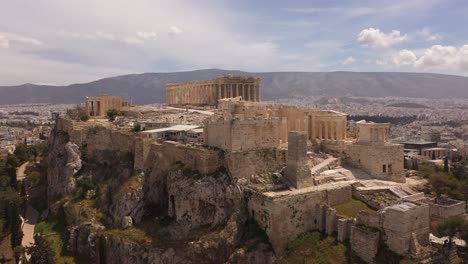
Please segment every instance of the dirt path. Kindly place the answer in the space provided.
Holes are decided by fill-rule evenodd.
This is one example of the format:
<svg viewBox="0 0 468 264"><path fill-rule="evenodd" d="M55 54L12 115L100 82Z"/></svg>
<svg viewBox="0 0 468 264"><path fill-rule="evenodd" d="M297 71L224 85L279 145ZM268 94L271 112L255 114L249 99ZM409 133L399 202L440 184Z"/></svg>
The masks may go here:
<svg viewBox="0 0 468 264"><path fill-rule="evenodd" d="M22 230L23 234L22 243L21 243L23 247L28 247L34 244L34 229L38 219L39 215L38 211L32 207L28 206L25 213L24 217L20 216L23 222L22 225ZM25 170L29 162L26 162L17 168L16 173L16 177L18 181L25 179ZM30 255L26 254L27 261L30 259Z"/></svg>
<svg viewBox="0 0 468 264"><path fill-rule="evenodd" d="M30 206L28 206L26 212L25 216L26 217L22 218L23 222L22 229L23 233L22 244L23 247L28 247L34 244L34 228L39 216L39 214L37 210ZM27 253L26 257L29 261L30 257Z"/></svg>
<svg viewBox="0 0 468 264"><path fill-rule="evenodd" d="M16 173L16 179L19 180L23 180L25 177L25 170L28 164L28 162L26 162L24 163L17 168Z"/></svg>

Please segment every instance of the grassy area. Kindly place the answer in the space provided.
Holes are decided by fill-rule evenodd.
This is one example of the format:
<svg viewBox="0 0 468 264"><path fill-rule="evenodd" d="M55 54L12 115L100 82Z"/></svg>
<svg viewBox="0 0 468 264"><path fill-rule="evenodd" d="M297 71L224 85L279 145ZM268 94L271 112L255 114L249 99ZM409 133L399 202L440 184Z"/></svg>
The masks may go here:
<svg viewBox="0 0 468 264"><path fill-rule="evenodd" d="M335 242L335 238L330 236L328 237L322 237L319 232L308 232L301 235L295 240L289 243L286 254L282 258L278 260L277 264L294 264L292 263L317 264L327 263L334 264L341 264L348 263L347 254L347 249L345 245Z"/></svg>
<svg viewBox="0 0 468 264"><path fill-rule="evenodd" d="M54 263L61 264L76 264L75 260L73 256L66 256L66 239L64 235L66 231L66 227L63 223L56 221L51 221L49 222L41 222L35 225L35 234L40 233L49 242L50 246L50 250L53 257Z"/></svg>
<svg viewBox="0 0 468 264"><path fill-rule="evenodd" d="M70 203L66 209L67 213L71 217L72 221L78 223L91 221L89 222L101 222L103 216L102 212L101 212L96 208L94 206L95 201L86 199L76 202Z"/></svg>
<svg viewBox="0 0 468 264"><path fill-rule="evenodd" d="M363 210L368 211L373 211L368 205L361 201L354 199L352 199L344 203L337 205L334 206L334 207L339 215L342 215L354 218L359 212Z"/></svg>
<svg viewBox="0 0 468 264"><path fill-rule="evenodd" d="M160 239L159 230L166 224L164 219L158 221L150 219L144 219L143 221L129 228L125 229L108 229L103 232L108 235L115 236L135 242L144 246L150 246L154 247L163 245Z"/></svg>
<svg viewBox="0 0 468 264"><path fill-rule="evenodd" d="M141 184L139 175L133 175L124 182L123 183L120 187L117 193L117 197L121 197L127 193L130 192L134 191L140 188L142 188L142 182Z"/></svg>

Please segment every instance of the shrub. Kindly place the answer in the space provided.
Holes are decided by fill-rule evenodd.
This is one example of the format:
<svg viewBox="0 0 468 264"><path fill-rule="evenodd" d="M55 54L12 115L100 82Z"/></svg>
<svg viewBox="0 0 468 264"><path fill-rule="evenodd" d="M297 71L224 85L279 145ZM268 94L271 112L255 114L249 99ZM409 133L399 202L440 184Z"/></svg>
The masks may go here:
<svg viewBox="0 0 468 264"><path fill-rule="evenodd" d="M90 118L90 116L89 115L85 113L81 113L80 116L80 120L84 122L88 121Z"/></svg>
<svg viewBox="0 0 468 264"><path fill-rule="evenodd" d="M133 127L132 132L140 132L141 130L141 125L137 123L136 125L135 123L134 129Z"/></svg>
<svg viewBox="0 0 468 264"><path fill-rule="evenodd" d="M106 114L109 120L110 121L114 121L117 115L118 116L123 114L119 111L115 109L111 109L109 110L108 110Z"/></svg>

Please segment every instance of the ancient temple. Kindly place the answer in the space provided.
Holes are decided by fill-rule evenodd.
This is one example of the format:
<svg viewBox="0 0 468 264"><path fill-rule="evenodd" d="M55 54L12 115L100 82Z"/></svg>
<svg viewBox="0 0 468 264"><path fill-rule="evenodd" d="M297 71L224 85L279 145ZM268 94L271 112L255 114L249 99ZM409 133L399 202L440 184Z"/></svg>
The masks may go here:
<svg viewBox="0 0 468 264"><path fill-rule="evenodd" d="M168 105L217 105L218 100L225 98L242 97L243 101L259 102L261 95L260 88L261 82L260 78L249 76L225 75L225 76L208 80L177 83L170 83L166 84L166 101Z"/></svg>

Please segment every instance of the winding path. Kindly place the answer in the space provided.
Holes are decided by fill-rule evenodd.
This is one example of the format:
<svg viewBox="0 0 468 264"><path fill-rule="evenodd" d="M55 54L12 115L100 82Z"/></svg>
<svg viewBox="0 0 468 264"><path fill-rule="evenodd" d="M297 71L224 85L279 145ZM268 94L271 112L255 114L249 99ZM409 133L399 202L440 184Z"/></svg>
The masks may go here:
<svg viewBox="0 0 468 264"><path fill-rule="evenodd" d="M39 216L39 212L32 207L28 206L25 213L24 217L20 215L22 222L22 228L23 236L21 245L24 247L28 247L34 244L34 229L37 222ZM26 162L17 168L16 173L16 178L19 182L25 178L25 170L29 162ZM30 255L26 254L27 261L30 259Z"/></svg>
<svg viewBox="0 0 468 264"><path fill-rule="evenodd" d="M16 173L16 178L19 182L19 180L23 180L25 177L25 170L28 164L28 162L26 162L24 163L17 168Z"/></svg>

